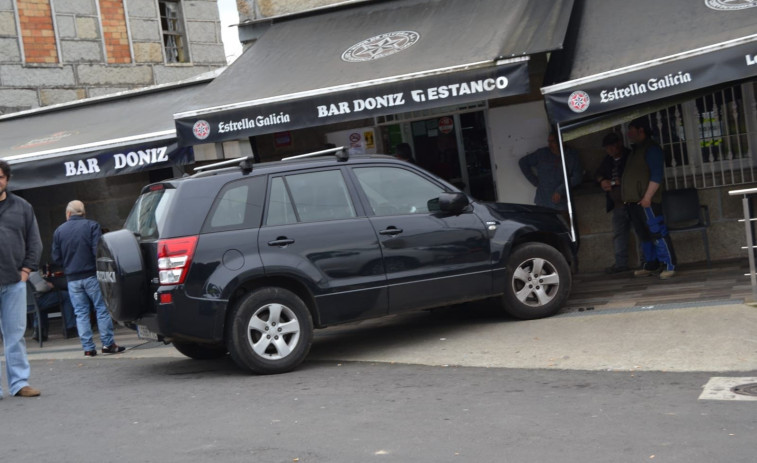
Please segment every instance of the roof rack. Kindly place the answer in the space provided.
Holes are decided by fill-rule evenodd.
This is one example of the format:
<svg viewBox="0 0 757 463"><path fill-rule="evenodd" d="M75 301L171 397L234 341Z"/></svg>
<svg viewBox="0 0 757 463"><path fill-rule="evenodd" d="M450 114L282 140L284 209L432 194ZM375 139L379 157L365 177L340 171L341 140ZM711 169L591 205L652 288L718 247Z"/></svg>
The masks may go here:
<svg viewBox="0 0 757 463"><path fill-rule="evenodd" d="M247 157L231 159L228 160L202 166L196 167L193 170L197 172L201 172L206 170L213 169L226 166L234 165L238 165L243 171L247 173L252 171L252 167L254 160L254 156L247 156Z"/></svg>
<svg viewBox="0 0 757 463"><path fill-rule="evenodd" d="M285 161L298 159L314 157L325 155L333 153L336 157L338 161L345 161L349 159L349 154L343 145L339 147L336 147L318 151L304 154L298 155L282 158L282 161Z"/></svg>

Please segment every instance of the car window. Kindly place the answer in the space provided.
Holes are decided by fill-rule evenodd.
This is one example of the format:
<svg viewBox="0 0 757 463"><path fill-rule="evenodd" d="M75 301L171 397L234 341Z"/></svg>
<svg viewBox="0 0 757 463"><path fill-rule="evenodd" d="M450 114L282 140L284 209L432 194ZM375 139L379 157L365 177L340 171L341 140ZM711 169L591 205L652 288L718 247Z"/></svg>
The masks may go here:
<svg viewBox="0 0 757 463"><path fill-rule="evenodd" d="M268 225L281 225L285 224L296 223L297 219L288 193L284 181L283 177L277 177L272 180L271 189L268 205L268 209L266 223Z"/></svg>
<svg viewBox="0 0 757 463"><path fill-rule="evenodd" d="M151 239L158 238L163 225L168 207L175 193L174 188L160 188L141 195L137 200L125 222L124 228L128 229L146 239Z"/></svg>
<svg viewBox="0 0 757 463"><path fill-rule="evenodd" d="M300 222L308 222L343 219L357 217L341 170L331 170L288 175L284 177L275 177L272 182L266 225L279 225Z"/></svg>
<svg viewBox="0 0 757 463"><path fill-rule="evenodd" d="M286 181L300 221L307 222L353 218L356 214L344 179L340 170L330 170L290 175L286 176Z"/></svg>
<svg viewBox="0 0 757 463"><path fill-rule="evenodd" d="M429 213L428 205L430 200L438 198L444 189L425 178L413 172L401 168L389 167L367 167L354 169L356 177L367 197L374 214L380 216L387 215Z"/></svg>
<svg viewBox="0 0 757 463"><path fill-rule="evenodd" d="M224 186L219 193L211 209L203 231L207 232L259 227L265 190L265 177L256 177L232 182Z"/></svg>

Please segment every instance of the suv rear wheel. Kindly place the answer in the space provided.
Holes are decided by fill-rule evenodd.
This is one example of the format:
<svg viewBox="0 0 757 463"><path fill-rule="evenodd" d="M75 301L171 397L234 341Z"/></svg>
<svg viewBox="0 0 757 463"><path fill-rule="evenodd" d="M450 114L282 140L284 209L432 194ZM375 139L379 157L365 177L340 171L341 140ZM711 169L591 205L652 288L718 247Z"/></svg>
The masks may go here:
<svg viewBox="0 0 757 463"><path fill-rule="evenodd" d="M522 319L535 319L550 316L557 312L563 305L569 295L571 287L571 275L570 268L563 255L553 247L540 243L527 243L517 247L509 258L507 268L507 281L505 291L502 297L502 302L504 310L514 317Z"/></svg>
<svg viewBox="0 0 757 463"><path fill-rule="evenodd" d="M207 360L216 359L225 356L228 351L225 346L212 345L181 341L173 341L172 344L182 354L190 358L198 360Z"/></svg>
<svg viewBox="0 0 757 463"><path fill-rule="evenodd" d="M252 292L242 300L236 308L231 321L230 332L227 345L232 357L237 364L256 373L267 374L283 373L292 370L302 362L309 352L313 336L313 324L307 306L297 295L286 289L275 287L263 287Z"/></svg>

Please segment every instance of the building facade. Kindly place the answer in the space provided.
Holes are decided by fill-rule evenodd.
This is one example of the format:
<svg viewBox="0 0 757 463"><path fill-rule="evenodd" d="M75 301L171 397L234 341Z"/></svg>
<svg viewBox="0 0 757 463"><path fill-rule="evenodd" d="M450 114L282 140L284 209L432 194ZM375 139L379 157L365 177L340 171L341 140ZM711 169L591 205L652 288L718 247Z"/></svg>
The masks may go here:
<svg viewBox="0 0 757 463"><path fill-rule="evenodd" d="M226 65L217 3L213 0L0 0L0 114L4 114L186 79Z"/></svg>

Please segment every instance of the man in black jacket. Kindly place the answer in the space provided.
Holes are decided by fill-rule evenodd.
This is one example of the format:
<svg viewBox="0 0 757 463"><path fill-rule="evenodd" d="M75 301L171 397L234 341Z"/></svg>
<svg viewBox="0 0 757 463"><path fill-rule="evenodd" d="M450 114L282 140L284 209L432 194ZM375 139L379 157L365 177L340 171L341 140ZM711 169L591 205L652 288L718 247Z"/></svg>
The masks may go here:
<svg viewBox="0 0 757 463"><path fill-rule="evenodd" d="M27 280L31 272L36 270L41 256L42 246L37 223L32 206L25 200L7 191L7 187L11 176L11 168L7 162L0 160L0 329L2 333L9 389L12 395L22 397L35 397L40 395L40 391L28 385L30 370L24 338L26 327L26 298ZM0 399L3 392L0 388Z"/></svg>
<svg viewBox="0 0 757 463"><path fill-rule="evenodd" d="M113 338L113 324L104 302L96 276L96 252L98 242L102 234L100 226L97 222L86 219L84 205L81 201L75 200L68 203L66 210L66 222L56 229L53 237L52 258L57 264L62 266L66 275L68 291L76 315L78 332L85 356L90 357L97 355L90 322L90 303L95 307L99 334L104 355L123 352L125 348L117 345Z"/></svg>
<svg viewBox="0 0 757 463"><path fill-rule="evenodd" d="M628 250L630 230L630 218L627 212L626 207L621 198L621 179L627 158L630 150L624 146L621 138L616 132L611 132L604 137L602 146L607 155L597 170L595 176L596 180L606 195L606 211L612 213L614 264L605 269L605 273L610 274L628 271Z"/></svg>

